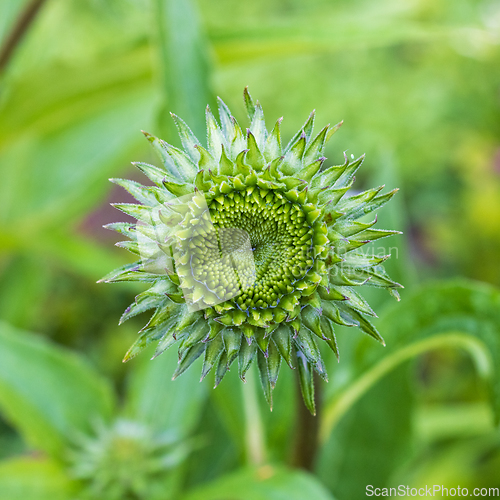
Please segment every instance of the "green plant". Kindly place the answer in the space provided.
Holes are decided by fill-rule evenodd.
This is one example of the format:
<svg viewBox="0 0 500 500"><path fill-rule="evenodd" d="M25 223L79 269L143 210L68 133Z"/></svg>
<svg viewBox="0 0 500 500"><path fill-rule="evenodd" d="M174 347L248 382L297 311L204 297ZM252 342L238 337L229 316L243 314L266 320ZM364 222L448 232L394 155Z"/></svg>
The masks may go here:
<svg viewBox="0 0 500 500"><path fill-rule="evenodd" d="M201 451L217 455L217 443L222 441L224 454L232 445L220 428L234 423L237 440L241 434L242 422L233 400L221 395L225 405L220 413L205 419L207 408L218 401L212 397L226 385L210 393L210 401L192 369L173 383L167 373L177 365L177 354L171 350L152 362L138 362L131 375L123 403L119 406L108 382L78 356L30 333L0 323L0 410L38 454L0 460L0 488L4 499L65 500L86 495L94 500L129 494L133 498L165 498L167 494L184 499L235 498L239 500L280 499L285 491L291 499L315 498L329 500L333 498L311 475L284 467L280 458L258 468L239 468L237 456L231 459L231 467L214 476L206 470L209 465ZM380 326L390 343L383 358L361 339L357 356L345 353L351 374L324 395L324 404L318 416L321 430L315 470L318 477L341 499L361 496L365 484L386 484L403 458L408 457L411 440L411 386L400 370L410 359L448 347L469 353L498 420L500 378L498 372L500 317L500 293L494 288L467 282L428 285L409 295L408 301L385 312L380 319ZM287 425L282 440L275 442L270 431L266 441L272 456L277 457L294 434L293 426ZM170 442L181 444L169 465L179 464L158 474L158 458L165 458L163 445ZM484 427L482 444L471 444L478 454L490 448L493 425ZM293 400L281 399L286 411L276 416L281 426ZM194 484L184 478L195 469L202 479ZM266 429L273 430L273 415L266 417ZM489 471L488 456L482 456L482 470ZM185 440L194 433L201 433L202 441ZM200 451L186 456L185 450L195 445ZM383 414L374 433L373 420ZM185 456L184 465L174 458ZM246 420L243 425L251 427L254 423Z"/></svg>
<svg viewBox="0 0 500 500"><path fill-rule="evenodd" d="M34 451L24 455L0 460L0 488L2 500L134 500L177 499L186 493L185 478L190 469L186 466L192 450L207 447L204 425L194 435L206 404L206 393L192 371L180 380L172 383L168 374L177 364L177 354L172 350L153 363L142 363L135 367L129 379L123 400L118 404L119 398L106 378L99 374L81 356L30 333L0 322L0 410ZM228 491L254 499L262 497L279 500L286 484L292 500L314 497L323 500L334 500L313 476L278 465L257 470L243 468L208 485L202 497L207 499L210 492ZM199 498L194 490L192 498Z"/></svg>
<svg viewBox="0 0 500 500"><path fill-rule="evenodd" d="M122 412L113 411L106 428L111 433L118 421L158 420L157 438L177 422L175 415L200 419L194 435L202 437L201 446L182 463L183 492L197 499L278 500L332 499L311 475L283 468L284 463L305 466L340 500L365 497L364 484L429 484L490 486L498 481L498 431L491 402L492 385L498 379L499 291L471 282L430 284L415 291L415 283L458 275L500 284L500 205L498 165L500 58L498 2L465 0L426 2L319 0L308 3L287 0L240 2L224 0L85 1L56 1L45 3L0 76L0 319L81 351L115 382ZM390 239L400 255L385 264L390 276L407 286L404 302L383 313L385 295L368 288L362 293L382 318L372 320L388 344L385 348L341 326L336 329L342 364L326 349L321 351L331 383L316 385L317 417L309 419L296 388L296 371L281 369L272 412L258 410L263 403L252 390L257 374L255 362L241 385L234 367L200 405L193 395L204 388L191 369L172 385L169 378L178 361L172 349L150 364L145 353L131 364L119 364L119 357L140 327L140 317L117 329L115 319L140 289L140 283L100 288L94 280L124 263L126 257L110 245L113 235L101 232L99 225L109 220L107 178L132 176L125 166L131 157L153 162L138 129L152 130L160 137L176 140L168 109L183 117L199 139L204 135L203 105L222 94L240 123L244 123L238 93L248 82L264 103L267 117L286 116L280 132L290 138L310 109L318 108L317 121L339 115L347 125L324 152L336 164L339 151L366 152L369 159L357 175L356 187L382 184L405 189L379 213L386 226L404 230L406 237ZM83 415L80 422L69 410L64 412L66 427L100 442L85 406L77 402L78 383L65 390L68 373L42 349L46 363L36 363L20 339L32 344L34 336L1 323L0 330L0 496L4 500L74 500L81 483L72 479L70 463L45 446L58 435L46 421L58 420L61 398ZM0 2L0 53L29 5L43 4L38 0ZM293 458L303 442L311 444L309 457L299 465ZM244 462L269 464L253 470L237 470ZM127 373L133 383L124 391L122 376ZM75 359L71 351L56 349L64 358ZM76 442L63 438L63 451ZM319 444L315 438L315 424L321 428ZM436 374L448 369L446 383ZM7 361L19 347L15 363ZM178 388L184 396L170 398Z"/></svg>
<svg viewBox="0 0 500 500"><path fill-rule="evenodd" d="M21 434L27 443L38 451L38 455L7 459L0 463L0 482L3 498L10 500L26 498L43 499L90 498L94 500L132 499L174 498L179 486L180 466L196 443L188 440L197 421L204 393L195 387L190 390L190 403L185 405L183 392L195 382L189 376L176 387L170 387L169 381L157 375L158 365L151 370L139 368L132 374L123 404L118 405L116 396L108 380L99 374L80 356L56 346L32 334L0 323L0 405L5 415ZM166 356L160 363L163 369L175 365L177 359ZM137 386L147 384L151 392L137 392ZM156 397L162 397L161 405L156 404Z"/></svg>
<svg viewBox="0 0 500 500"><path fill-rule="evenodd" d="M325 395L319 434L321 445L315 468L319 476L339 498L357 498L365 494L364 486L368 484L388 484L401 465L412 457L419 467L433 461L432 442L427 446L415 428L415 387L407 367L412 361L448 349L465 353L477 378L477 387L472 397L483 407L487 415L477 433L491 443L496 443L500 416L500 296L499 289L482 283L464 280L429 283L416 289L400 305L386 308L377 324L388 342L383 358L362 339L355 353L347 362L351 367L345 382L333 388ZM459 422L466 428L472 428L479 419L475 411L464 415L451 406L445 421L445 430ZM449 443L451 447L462 440L467 446L467 439L461 430L450 436L437 436L437 444ZM485 469L490 458L497 460L493 454L483 456ZM445 481L446 471L442 469L435 473ZM457 470L465 465L457 458ZM447 481L448 487L457 487L452 481ZM454 373L454 383L459 376ZM441 408L448 407L441 402Z"/></svg>
<svg viewBox="0 0 500 500"><path fill-rule="evenodd" d="M364 157L351 161L346 155L344 165L325 167L324 147L341 125L327 126L313 137L314 111L286 146L282 146L279 119L270 134L266 129L262 107L245 89L244 96L250 124L245 134L226 106L219 98L220 126L207 107L208 150L204 148L182 120L173 114L184 149L180 150L153 136L145 134L163 160L160 168L142 163L134 164L157 186L146 187L132 181L113 178L142 204L115 204L117 208L138 220L138 224L116 223L107 226L131 239L117 244L142 257L140 261L122 267L101 280L107 282L139 281L154 284L149 290L140 294L121 318L121 322L149 309L156 311L123 361L128 361L153 341L159 342L155 357L179 340L179 363L173 378L184 372L199 357L204 355L202 379L215 367L216 387L233 362L239 357L239 375L243 381L251 363L256 357L264 393L270 405L282 357L292 369L297 365L304 400L311 413L315 413L313 371L327 380L326 368L315 338L325 341L338 358L334 324L359 328L383 344L382 336L365 316L377 316L355 287L367 285L387 289L397 298L400 285L389 278L382 265L389 255L380 256L358 251L363 245L398 232L372 228L378 219L365 223L357 220L383 206L398 190L380 195L383 186L354 195L348 195Z"/></svg>

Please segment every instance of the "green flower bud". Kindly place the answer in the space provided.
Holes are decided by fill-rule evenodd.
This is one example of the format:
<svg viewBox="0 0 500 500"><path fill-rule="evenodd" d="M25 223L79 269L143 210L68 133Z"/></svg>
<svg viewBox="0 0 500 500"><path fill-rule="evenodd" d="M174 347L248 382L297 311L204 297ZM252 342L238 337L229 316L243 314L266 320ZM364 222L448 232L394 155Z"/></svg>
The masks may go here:
<svg viewBox="0 0 500 500"><path fill-rule="evenodd" d="M165 474L178 465L188 456L192 445L180 440L173 433L153 433L150 428L138 422L120 419L108 427L103 422L96 426L95 436L78 436L68 456L73 477L82 481L84 488L79 498L115 500L121 500L125 498L149 498L151 493L151 483L160 479L165 483Z"/></svg>
<svg viewBox="0 0 500 500"><path fill-rule="evenodd" d="M117 270L100 281L142 281L154 284L151 289L140 294L122 317L123 321L148 309L155 309L155 313L125 357L129 360L151 342L158 341L156 356L177 341L179 348L179 365L174 376L180 375L198 358L203 356L202 379L214 368L217 386L230 366L237 358L241 380L256 357L265 394L270 404L282 357L290 367L297 366L306 405L314 413L313 370L326 380L327 376L318 345L325 344L338 356L333 324L354 326L383 343L381 336L366 317L376 315L354 287L371 285L388 289L397 299L400 285L388 277L381 264L388 256L379 257L362 253L359 248L372 241L399 232L371 229L376 221L365 223L357 220L383 206L398 190L380 195L381 187L352 196L348 193L364 157L351 161L346 155L344 165L325 167L324 147L341 124L326 127L313 137L314 112L285 148L281 145L280 119L270 133L266 130L261 104L253 102L246 88L244 95L250 123L246 133L242 130L224 103L219 99L220 126L207 108L208 147L204 148L181 119L174 115L184 149L180 150L153 136L145 134L161 157L162 167L136 164L156 186L145 187L131 181L113 180L132 194L141 204L122 204L115 207L137 219L136 227L118 223L107 226L132 239L119 245L140 255L141 260Z"/></svg>

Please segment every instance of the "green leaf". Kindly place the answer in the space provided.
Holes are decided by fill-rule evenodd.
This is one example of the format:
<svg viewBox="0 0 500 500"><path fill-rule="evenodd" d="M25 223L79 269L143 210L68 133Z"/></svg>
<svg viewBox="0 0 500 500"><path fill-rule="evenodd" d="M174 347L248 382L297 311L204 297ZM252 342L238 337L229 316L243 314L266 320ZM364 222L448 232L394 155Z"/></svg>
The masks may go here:
<svg viewBox="0 0 500 500"><path fill-rule="evenodd" d="M224 351L219 359L219 361L215 371L215 381L214 388L217 388L222 380L226 374L228 370L228 360L227 353L228 352Z"/></svg>
<svg viewBox="0 0 500 500"><path fill-rule="evenodd" d="M192 182L198 171L197 166L197 159L195 163L186 153L181 150L169 144L165 143L167 148L168 153L174 162L178 172L181 179L187 182Z"/></svg>
<svg viewBox="0 0 500 500"><path fill-rule="evenodd" d="M307 181L310 181L313 176L318 172L326 158L322 157L309 164L305 160L303 164L308 165L295 174L299 180L300 179Z"/></svg>
<svg viewBox="0 0 500 500"><path fill-rule="evenodd" d="M152 110L148 91L141 98L129 92L125 95L119 94L123 102L106 101L104 96L97 97L90 107L94 107L94 115L82 117L72 113L72 106L66 103L67 109L56 110L44 116L45 128L38 129L28 122L29 130L15 128L15 135L11 136L13 130L0 130L0 170L3 181L0 188L1 221L11 227L30 226L31 241L37 241L34 233L41 233L49 224L52 228L80 216L101 198L108 188L104 181L126 162L135 151L142 150L138 143L141 137L140 128L150 122L149 116ZM26 95L18 95L16 100L11 95L10 106L18 105L17 109L3 109L0 129L11 123L21 102L26 105ZM77 104L82 107L88 106L82 95L78 97L82 100ZM61 118L56 112L63 113L63 124L56 121ZM89 155L89 144L93 152ZM10 167L16 163L16 170Z"/></svg>
<svg viewBox="0 0 500 500"><path fill-rule="evenodd" d="M281 355L279 351L274 342L270 342L268 350L269 350L268 364L269 378L271 384L271 388L274 390L278 378L281 362Z"/></svg>
<svg viewBox="0 0 500 500"><path fill-rule="evenodd" d="M281 467L266 466L255 470L242 470L220 478L208 484L198 488L184 496L181 500L303 500L307 499L322 500L334 500L333 496L311 475L303 471L285 469Z"/></svg>
<svg viewBox="0 0 500 500"><path fill-rule="evenodd" d="M110 181L122 187L132 195L139 202L149 206L158 206L158 201L154 194L153 190L149 187L144 186L137 182L128 179L112 178Z"/></svg>
<svg viewBox="0 0 500 500"><path fill-rule="evenodd" d="M165 305L168 300L165 296L166 293L175 291L175 285L168 281L162 280L156 283L149 289L137 295L134 302L125 310L120 319L119 324L121 324L129 319L150 309L159 307Z"/></svg>
<svg viewBox="0 0 500 500"><path fill-rule="evenodd" d="M164 131L173 132L168 111L172 111L183 119L191 127L196 137L205 137L206 133L203 112L207 104L211 103L212 97L209 87L210 71L209 55L207 49L209 45L206 41L195 3L190 0L155 0L154 5L160 44L160 66L165 99L163 114L163 121Z"/></svg>
<svg viewBox="0 0 500 500"><path fill-rule="evenodd" d="M129 417L143 422L159 432L171 429L181 436L189 436L200 417L201 407L205 401L207 385L199 382L199 372L194 369L187 370L183 375L172 382L172 376L177 367L178 361L177 350L171 349L151 361L144 355L131 362L132 366L137 363L130 377L126 401L126 413Z"/></svg>
<svg viewBox="0 0 500 500"><path fill-rule="evenodd" d="M303 133L305 138L305 139L309 139L312 133L314 122L315 115L315 111L312 111L306 121L303 125L296 133L289 142L284 150L285 154L289 152L300 140Z"/></svg>
<svg viewBox="0 0 500 500"><path fill-rule="evenodd" d="M209 107L207 105L206 112L206 121L207 139L207 143L209 151L214 158L218 161L220 158L223 146L226 145L226 149L227 147L226 141L218 124L216 120Z"/></svg>
<svg viewBox="0 0 500 500"><path fill-rule="evenodd" d="M388 309L377 324L387 344L387 356L397 353L398 349L408 347L410 343L430 339L436 335L453 331L461 332L475 341L483 343L487 351L487 356L491 356L494 372L490 381L492 389L492 401L498 423L500 419L500 351L500 291L495 287L467 280L457 280L445 283L433 283L422 287L409 296L405 296L403 301ZM490 377L488 371L482 368L482 361L478 360L477 366L480 375ZM475 356L473 349L470 353ZM373 363L375 359L369 359Z"/></svg>
<svg viewBox="0 0 500 500"><path fill-rule="evenodd" d="M382 350L361 345L359 351L362 355L357 364L364 369L356 380L348 384L324 405L320 433L324 445L319 463L319 474L338 495L347 498L356 498L364 493L363 485L387 481L394 467L399 464L408 451L409 437L411 426L411 390L404 364L422 354L437 349L460 348L469 354L483 383L490 389L491 401L498 420L500 412L500 292L495 287L464 281L425 285L406 298L403 302L387 310L377 325L383 333L387 343L381 359ZM377 422L377 432L373 432L373 422ZM374 415L379 410L381 416Z"/></svg>
<svg viewBox="0 0 500 500"><path fill-rule="evenodd" d="M309 362L316 364L321 358L319 350L312 333L307 327L302 326L297 333L296 337L294 337L294 341L299 349L304 353Z"/></svg>
<svg viewBox="0 0 500 500"><path fill-rule="evenodd" d="M378 195L372 199L365 203L363 203L353 209L348 215L350 218L355 219L359 218L376 210L383 207L400 189L397 188L383 195Z"/></svg>
<svg viewBox="0 0 500 500"><path fill-rule="evenodd" d="M386 345L383 339L374 325L361 314L355 310L351 308L350 300L349 302L340 302L338 305L339 310L344 313L347 318L357 325L357 327L365 333L373 338L385 346Z"/></svg>
<svg viewBox="0 0 500 500"><path fill-rule="evenodd" d="M219 118L221 126L221 129L226 137L228 138L228 141L230 144L235 137L236 131L235 127L235 123L232 119L232 116L230 110L221 98L217 96L217 101L219 114Z"/></svg>
<svg viewBox="0 0 500 500"><path fill-rule="evenodd" d="M255 112L250 125L249 130L254 136L261 151L264 151L264 146L266 142L267 136L267 130L265 125L265 121L263 111L261 104L257 101L255 108Z"/></svg>
<svg viewBox="0 0 500 500"><path fill-rule="evenodd" d="M158 186L163 186L163 181L168 173L164 169L142 162L133 162L133 165L137 167L137 168L153 182Z"/></svg>
<svg viewBox="0 0 500 500"><path fill-rule="evenodd" d="M370 316L377 317L377 316L368 303L360 293L358 293L354 287L339 286L335 288L343 297L349 301L347 305L352 308L355 309L361 313L366 314Z"/></svg>
<svg viewBox="0 0 500 500"><path fill-rule="evenodd" d="M30 444L43 450L52 455L59 455L76 431L87 432L93 419L109 419L114 405L114 401L110 386L100 377L77 355L50 344L31 333L16 329L5 323L0 323L0 408L9 420Z"/></svg>
<svg viewBox="0 0 500 500"><path fill-rule="evenodd" d="M339 422L334 431L330 434L318 453L315 470L319 477L338 498L356 499L365 497L367 484L384 485L389 483L389 478L394 469L399 466L409 452L411 440L411 412L413 398L409 380L403 367L389 375L373 387L371 391L365 394L349 412L348 417Z"/></svg>
<svg viewBox="0 0 500 500"><path fill-rule="evenodd" d="M328 125L323 128L315 138L307 147L304 157L304 163L309 164L317 161L318 157L322 155L324 148L326 135L329 127Z"/></svg>
<svg viewBox="0 0 500 500"><path fill-rule="evenodd" d="M198 140L194 135L188 125L179 117L171 112L171 115L177 127L183 148L184 148L194 162L197 163L199 160L200 154L195 147L200 145Z"/></svg>
<svg viewBox="0 0 500 500"><path fill-rule="evenodd" d="M303 132L298 141L285 153L285 157L282 164L281 163L280 170L287 176L292 176L294 177L298 175L298 173L303 165L302 159L304 154L306 143L306 136Z"/></svg>
<svg viewBox="0 0 500 500"><path fill-rule="evenodd" d="M17 458L0 462L0 490L2 500L70 500L74 498L77 488L76 482L72 482L61 465L51 460L36 458Z"/></svg>

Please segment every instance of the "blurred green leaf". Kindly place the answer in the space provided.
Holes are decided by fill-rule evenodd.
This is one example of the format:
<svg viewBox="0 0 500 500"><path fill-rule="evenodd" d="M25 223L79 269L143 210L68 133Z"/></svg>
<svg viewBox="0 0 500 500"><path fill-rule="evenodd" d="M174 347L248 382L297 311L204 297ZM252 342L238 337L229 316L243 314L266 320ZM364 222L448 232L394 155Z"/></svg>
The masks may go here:
<svg viewBox="0 0 500 500"><path fill-rule="evenodd" d="M31 68L6 80L5 91L10 97L2 102L0 126L0 196L2 236L0 240L0 250L7 252L30 252L48 260L50 268L56 263L95 280L108 269L122 263L113 257L112 252L101 250L86 238L77 238L67 225L83 219L90 208L101 199L109 188L107 178L131 160L134 152L147 151L147 144L139 130L150 126L155 102L155 93L150 81L151 69L147 47L140 46L118 54L110 61L104 61L100 58L85 60L83 64L67 65L58 64L36 69Z"/></svg>
<svg viewBox="0 0 500 500"><path fill-rule="evenodd" d="M482 400L477 402L463 402L452 404L448 403L442 404L430 404L417 406L413 414L414 430L421 444L428 443L432 443L448 439L452 440L457 437L461 438L482 435L488 432L494 432L495 428L493 411L490 405L485 401Z"/></svg>
<svg viewBox="0 0 500 500"><path fill-rule="evenodd" d="M0 407L7 418L18 430L30 444L39 448L52 455L59 455L66 444L79 431L88 431L94 419L106 420L110 417L114 404L114 399L109 384L94 372L79 356L52 345L33 334L12 327L5 323L0 323Z"/></svg>
<svg viewBox="0 0 500 500"><path fill-rule="evenodd" d="M402 302L387 309L377 325L387 344L386 355L390 356L402 348L410 348L412 342L432 342L433 338L445 332L460 332L470 339L468 345L462 345L470 354L480 375L491 383L492 404L498 421L500 416L500 292L498 288L482 283L464 280L430 283L403 297ZM367 350L364 363L373 364L379 356L372 350ZM450 339L453 347L453 339Z"/></svg>
<svg viewBox="0 0 500 500"><path fill-rule="evenodd" d="M323 442L319 452L315 470L319 477L339 499L362 498L365 494L365 488L367 484L385 485L395 467L399 465L410 449L411 443L411 420L413 396L410 382L404 367L395 370L377 383L370 391L365 393L328 436L328 440Z"/></svg>
<svg viewBox="0 0 500 500"><path fill-rule="evenodd" d="M243 463L243 452L239 443L229 434L228 427L221 414L219 409L215 407L214 400L210 397L202 409L199 421L194 433L200 439L200 447L190 456L185 468L185 475L184 488L188 490L213 479L234 471L235 465ZM214 395L222 385L226 384L229 373L215 391L210 390L210 396ZM241 421L242 434L244 434L244 425ZM238 387L238 396L241 391ZM242 406L237 403L233 406Z"/></svg>
<svg viewBox="0 0 500 500"><path fill-rule="evenodd" d="M144 76L143 60L148 53L140 52L120 61L121 65L138 69L138 75L129 74L116 64L106 71L100 67L96 77L101 87L78 70L38 75L36 81L46 79L43 99L26 103L26 96L40 95L32 89L33 77L21 82L3 108L0 124L0 197L2 234L0 238L0 252L28 252L37 254L39 259L48 259L50 267L61 264L66 268L96 280L109 269L123 263L121 258L115 258L111 250L102 250L87 237L77 237L74 230L67 227L84 218L89 209L100 199L109 188L108 177L128 163L136 151L147 150L147 144L139 130L151 125L154 96ZM76 77L80 85L74 85ZM86 68L90 73L95 68Z"/></svg>
<svg viewBox="0 0 500 500"><path fill-rule="evenodd" d="M51 283L50 276L50 270L48 266L40 266L40 261L32 256L18 255L10 261L6 270L2 275L3 284L0 288L0 318L11 324L21 327L26 328L35 323L40 314L44 298Z"/></svg>
<svg viewBox="0 0 500 500"><path fill-rule="evenodd" d="M2 500L69 500L74 498L75 486L58 463L50 460L39 458L17 458L0 462L0 490Z"/></svg>
<svg viewBox="0 0 500 500"><path fill-rule="evenodd" d="M325 409L322 425L322 438L325 440L331 430L351 407L355 403L381 379L405 362L425 353L433 350L445 348L460 348L465 350L473 359L477 372L486 383L498 383L494 378L494 367L487 346L482 342L467 334L452 331L434 335L427 339L411 343L386 356L344 390L331 399Z"/></svg>
<svg viewBox="0 0 500 500"><path fill-rule="evenodd" d="M122 266L128 257L118 252L113 248L106 248L84 236L72 231L55 230L46 232L38 237L32 245L37 250L40 260L45 260L51 268L63 267L89 279L93 283L108 273L110 269ZM32 240L18 239L15 244L19 248L24 249L29 246ZM122 288L127 286L132 290L139 290L139 287L122 284ZM135 259L130 257L130 262Z"/></svg>
<svg viewBox="0 0 500 500"><path fill-rule="evenodd" d="M263 397L260 398L261 402L261 413L263 420L268 450L271 460L275 461L286 462L294 445L294 434L296 431L296 408L298 403L302 404L301 397L298 391L296 370L292 371L282 362L276 387L273 391L273 409L271 413Z"/></svg>
<svg viewBox="0 0 500 500"><path fill-rule="evenodd" d="M161 57L160 66L166 100L161 118L163 129L169 142L177 135L168 111L173 112L181 117L190 127L200 140L206 136L204 110L208 104L212 104L212 94L209 89L210 75L210 65L207 41L194 3L190 0L155 0L155 15L158 25L159 46Z"/></svg>
<svg viewBox="0 0 500 500"><path fill-rule="evenodd" d="M382 48L396 44L412 42L430 42L459 35L460 27L450 27L428 26L409 21L395 25L388 20L377 25L367 23L364 30L354 29L340 20L330 24L322 29L306 27L303 22L298 25L292 25L280 30L275 28L259 29L222 37L216 37L214 46L218 56L223 63L228 64L244 60L283 58L293 58L310 54L316 55L334 53L344 50L360 49L364 50ZM484 36L489 38L487 31ZM492 38L490 43L494 43Z"/></svg>
<svg viewBox="0 0 500 500"><path fill-rule="evenodd" d="M406 463L395 473L391 481L391 485L408 484L418 488L424 485L439 485L449 489L459 487L469 489L469 495L472 495L474 488L500 488L500 480L498 472L500 467L500 445L498 433L491 433L476 438L459 441L454 440L437 443L433 446L427 447ZM445 498L445 493L436 492L436 497ZM490 496L494 496L491 491Z"/></svg>
<svg viewBox="0 0 500 500"><path fill-rule="evenodd" d="M132 371L130 377L125 410L129 417L151 426L155 430L160 432L168 428L177 433L181 437L187 437L192 432L200 417L202 406L206 398L206 383L199 383L199 372L193 369L189 370L173 381L172 376L177 366L178 358L177 349L171 348L153 360L148 359L148 353L153 354L150 350L143 353L141 357L129 362Z"/></svg>
<svg viewBox="0 0 500 500"><path fill-rule="evenodd" d="M197 489L183 497L183 500L302 500L306 499L323 500L334 500L333 496L324 488L318 480L304 471L292 470L270 466L265 466L255 470L244 470L225 476Z"/></svg>
<svg viewBox="0 0 500 500"><path fill-rule="evenodd" d="M500 352L500 292L495 288L472 282L463 281L425 285L395 307L390 308L382 317L378 326L387 343L386 354L380 361L379 349L370 348L363 339L357 366L362 375L325 403L321 425L321 436L324 446L318 467L320 475L339 496L357 496L363 493L359 484L384 484L393 469L409 449L412 391L402 363L430 350L448 347L465 349L473 359L478 373L486 383L493 386L493 407L499 412L500 375L498 371ZM332 464L337 463L335 475L331 473Z"/></svg>
<svg viewBox="0 0 500 500"><path fill-rule="evenodd" d="M238 377L236 366L232 365L235 367L227 373L223 381L214 389L210 393L210 398L217 411L219 419L232 439L240 454L243 455L245 451L245 421L244 406L242 381ZM209 375L207 383L213 384L212 376ZM258 380L252 380L251 383L258 384Z"/></svg>
<svg viewBox="0 0 500 500"><path fill-rule="evenodd" d="M28 237L40 232L48 226L57 227L66 221L81 218L108 187L107 178L124 161L130 159L130 154L138 148L139 141L145 141L139 131L150 124L152 107L151 96L144 96L142 91L134 95L129 93L124 96L127 100L114 108L104 110L76 123L67 124L56 134L34 134L29 132L19 136L0 151L0 171L4 179L0 189L2 213L1 219L5 229L14 228ZM71 113L70 109L63 112Z"/></svg>
<svg viewBox="0 0 500 500"><path fill-rule="evenodd" d="M386 341L386 355L381 359L376 349L366 349L359 363L361 370L365 372L357 381L349 385L344 391L327 402L322 424L322 435L325 440L331 429L348 409L379 379L404 362L430 350L448 346L466 349L474 360L478 372L487 382L492 384L492 401L498 421L500 417L500 371L494 369L500 364L500 291L493 287L475 282L457 281L456 282L431 284L423 286L400 304L387 310L381 319L378 326Z"/></svg>

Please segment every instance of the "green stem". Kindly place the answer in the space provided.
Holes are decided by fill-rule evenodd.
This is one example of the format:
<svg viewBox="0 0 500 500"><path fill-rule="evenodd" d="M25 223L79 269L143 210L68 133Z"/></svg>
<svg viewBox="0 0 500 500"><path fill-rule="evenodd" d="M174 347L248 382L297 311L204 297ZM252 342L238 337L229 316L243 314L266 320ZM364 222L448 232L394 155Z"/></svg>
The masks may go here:
<svg viewBox="0 0 500 500"><path fill-rule="evenodd" d="M0 73L4 71L15 51L25 37L41 9L46 0L33 0L26 5L26 6L17 20L8 36L7 36L3 45L0 49Z"/></svg>
<svg viewBox="0 0 500 500"><path fill-rule="evenodd" d="M471 335L460 332L447 332L406 346L387 356L367 371L345 389L324 405L323 417L320 427L319 439L322 444L326 443L333 429L341 419L366 392L388 373L401 364L426 352L446 347L454 347L463 349L470 354L480 376L485 379L490 379L493 374L493 363L488 350L483 342Z"/></svg>
<svg viewBox="0 0 500 500"><path fill-rule="evenodd" d="M262 420L258 400L254 370L250 369L246 375L246 383L242 385L242 391L245 420L245 436L246 458L249 465L257 466L264 465L266 458L265 441Z"/></svg>
<svg viewBox="0 0 500 500"><path fill-rule="evenodd" d="M292 452L291 463L292 467L302 468L309 471L313 471L319 444L318 436L320 419L322 412L322 382L316 371L313 374L314 379L315 393L316 415L312 415L306 406L303 400L298 372L295 377L297 394L296 403L296 427L294 435L295 439L294 448Z"/></svg>

